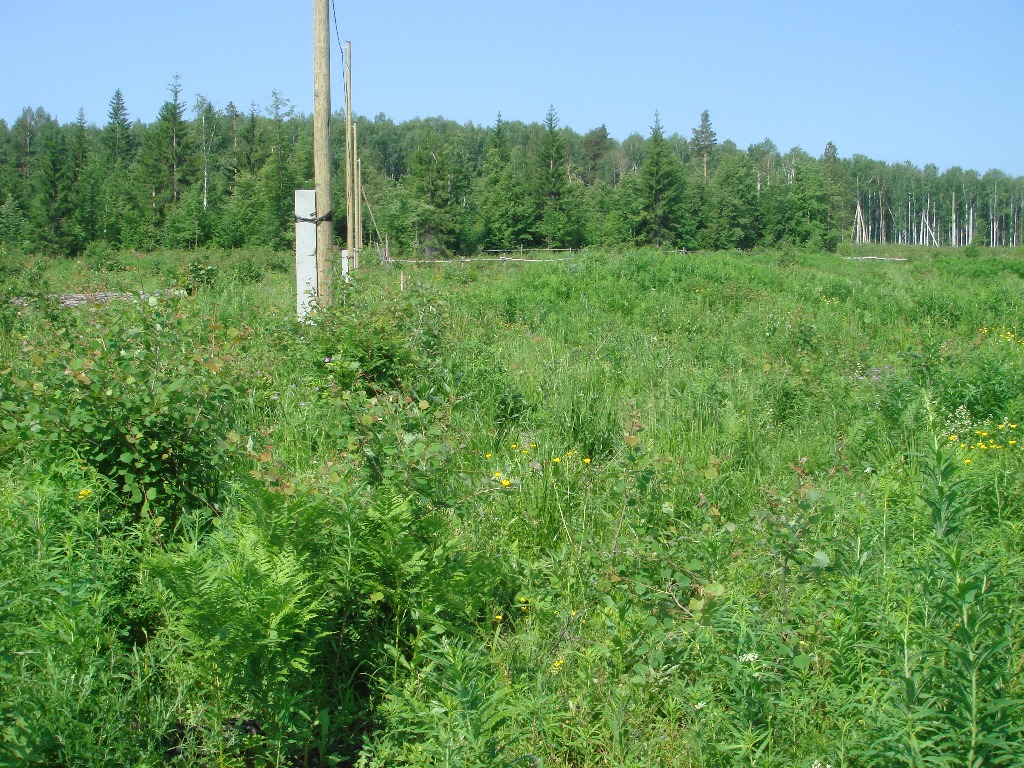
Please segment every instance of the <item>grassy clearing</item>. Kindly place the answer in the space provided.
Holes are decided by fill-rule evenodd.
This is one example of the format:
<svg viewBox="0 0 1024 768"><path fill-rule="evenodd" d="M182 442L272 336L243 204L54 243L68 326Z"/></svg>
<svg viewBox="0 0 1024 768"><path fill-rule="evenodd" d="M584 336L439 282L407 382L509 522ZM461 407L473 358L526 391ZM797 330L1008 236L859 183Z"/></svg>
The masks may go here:
<svg viewBox="0 0 1024 768"><path fill-rule="evenodd" d="M0 755L13 764L393 765L768 766L1013 765L1021 733L1021 612L1024 397L1024 260L1010 252L975 258L910 249L907 262L859 261L796 253L586 253L562 265L440 267L415 271L404 294L396 271L367 269L315 325L297 326L280 256L157 257L113 278L191 285L192 296L68 312L46 303L4 315L0 503L0 580L5 584L0 653ZM44 274L52 287L81 278L66 266Z"/></svg>

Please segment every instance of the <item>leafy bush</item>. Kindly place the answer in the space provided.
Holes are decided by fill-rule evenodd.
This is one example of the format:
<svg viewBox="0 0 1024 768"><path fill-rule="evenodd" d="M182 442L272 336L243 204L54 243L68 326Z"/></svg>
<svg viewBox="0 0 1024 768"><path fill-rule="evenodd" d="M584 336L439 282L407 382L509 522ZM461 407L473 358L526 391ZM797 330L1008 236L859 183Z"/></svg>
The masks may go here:
<svg viewBox="0 0 1024 768"><path fill-rule="evenodd" d="M84 252L84 258L91 269L105 273L116 273L123 272L128 268L110 245L101 239L89 243Z"/></svg>
<svg viewBox="0 0 1024 768"><path fill-rule="evenodd" d="M253 284L259 283L263 278L263 268L251 254L243 251L241 255L236 259L231 269L231 275L233 280L242 285Z"/></svg>
<svg viewBox="0 0 1024 768"><path fill-rule="evenodd" d="M27 345L30 358L15 365L3 390L4 430L42 443L42 451L54 461L76 457L95 468L125 504L140 513L174 522L183 510L215 503L231 456L229 404L235 389L219 374L225 361L221 346L227 338L199 341L193 326L178 313L174 300L152 298L126 306L113 306L97 311L89 321L50 326L54 345Z"/></svg>
<svg viewBox="0 0 1024 768"><path fill-rule="evenodd" d="M186 269L184 287L186 291L191 295L202 288L212 286L215 282L219 274L219 269L215 266L203 260L193 259L188 262Z"/></svg>

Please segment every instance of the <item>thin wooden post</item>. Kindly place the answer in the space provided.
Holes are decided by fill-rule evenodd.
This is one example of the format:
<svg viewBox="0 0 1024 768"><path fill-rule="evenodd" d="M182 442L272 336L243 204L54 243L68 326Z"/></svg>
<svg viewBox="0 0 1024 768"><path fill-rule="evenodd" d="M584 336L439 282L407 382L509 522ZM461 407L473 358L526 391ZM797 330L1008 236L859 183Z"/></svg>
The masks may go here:
<svg viewBox="0 0 1024 768"><path fill-rule="evenodd" d="M333 300L330 281L333 234L331 203L330 148L330 42L328 22L328 12L329 0L314 0L314 160L316 228L317 302L321 306L329 306Z"/></svg>
<svg viewBox="0 0 1024 768"><path fill-rule="evenodd" d="M353 185L355 197L355 221L354 268L358 269L363 245L362 226L362 189L361 166L358 150L358 126L354 124L352 128L353 160L354 164L353 169L354 177Z"/></svg>

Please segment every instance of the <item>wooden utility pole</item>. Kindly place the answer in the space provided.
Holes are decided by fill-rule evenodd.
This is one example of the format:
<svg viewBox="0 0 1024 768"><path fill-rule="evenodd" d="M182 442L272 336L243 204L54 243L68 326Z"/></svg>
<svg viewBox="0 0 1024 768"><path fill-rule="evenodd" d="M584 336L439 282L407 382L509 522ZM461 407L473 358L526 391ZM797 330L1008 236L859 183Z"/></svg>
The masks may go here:
<svg viewBox="0 0 1024 768"><path fill-rule="evenodd" d="M360 257L363 243L362 232L362 209L363 205L362 190L361 165L358 150L358 138L357 125L353 124L352 128L353 134L352 138L353 154L353 179L355 210L354 219L355 223L354 246L354 268L358 269L360 265Z"/></svg>
<svg viewBox="0 0 1024 768"><path fill-rule="evenodd" d="M346 195L347 207L346 211L347 253L347 262L350 267L353 263L355 244L354 235L355 213L355 205L353 183L354 174L353 151L353 135L351 95L351 41L345 41L345 79L346 149L345 153L346 173Z"/></svg>
<svg viewBox="0 0 1024 768"><path fill-rule="evenodd" d="M316 230L317 302L322 308L332 303L331 278L331 254L333 242L332 203L330 165L330 41L328 21L329 0L314 0L314 158Z"/></svg>

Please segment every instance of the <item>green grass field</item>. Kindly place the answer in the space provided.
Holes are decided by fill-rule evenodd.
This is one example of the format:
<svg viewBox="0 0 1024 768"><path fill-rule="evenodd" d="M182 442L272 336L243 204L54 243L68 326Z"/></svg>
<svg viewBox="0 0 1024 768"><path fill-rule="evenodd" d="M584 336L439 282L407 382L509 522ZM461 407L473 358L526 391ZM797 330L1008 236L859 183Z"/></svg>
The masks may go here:
<svg viewBox="0 0 1024 768"><path fill-rule="evenodd" d="M888 248L845 253L908 259L862 261L798 252L680 254L583 252L560 264L436 266L405 271L367 266L309 326L296 324L287 253L116 256L101 264L27 262L5 267L0 355L0 765L719 766L818 768L1020 765L1024 696L1024 452L1024 253ZM192 293L63 310L48 294L70 289L147 291L176 286Z"/></svg>

